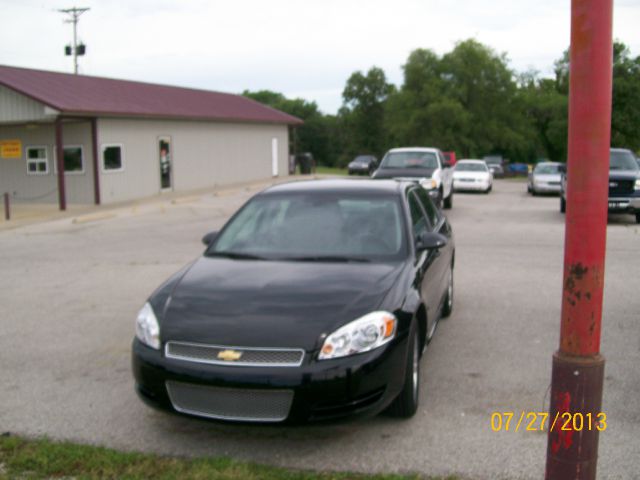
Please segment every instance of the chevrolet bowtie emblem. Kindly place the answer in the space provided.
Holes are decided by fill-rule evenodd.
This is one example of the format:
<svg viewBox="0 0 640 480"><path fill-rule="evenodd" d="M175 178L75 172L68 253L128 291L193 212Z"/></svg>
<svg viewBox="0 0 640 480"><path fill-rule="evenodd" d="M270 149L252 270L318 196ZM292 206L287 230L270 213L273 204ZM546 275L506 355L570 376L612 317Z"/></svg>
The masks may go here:
<svg viewBox="0 0 640 480"><path fill-rule="evenodd" d="M221 360L228 361L236 361L240 359L242 357L243 353L238 351L232 350L223 350L218 353L217 358Z"/></svg>

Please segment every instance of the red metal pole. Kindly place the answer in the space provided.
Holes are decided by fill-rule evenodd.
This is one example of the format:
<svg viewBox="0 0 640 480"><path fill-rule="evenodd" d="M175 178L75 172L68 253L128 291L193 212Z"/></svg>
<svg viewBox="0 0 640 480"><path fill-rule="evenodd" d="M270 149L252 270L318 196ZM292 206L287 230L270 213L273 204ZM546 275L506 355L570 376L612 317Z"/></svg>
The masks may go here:
<svg viewBox="0 0 640 480"><path fill-rule="evenodd" d="M58 185L59 209L62 211L66 210L66 192L65 187L64 164L64 151L63 142L62 119L59 115L55 121L55 142L56 154L57 176Z"/></svg>
<svg viewBox="0 0 640 480"><path fill-rule="evenodd" d="M606 237L612 85L612 0L572 0L569 108L569 120L566 228L560 347L553 358L550 417L547 452L546 475L547 480L596 479L596 473L599 429L603 428L601 413L604 359L600 354L600 346Z"/></svg>

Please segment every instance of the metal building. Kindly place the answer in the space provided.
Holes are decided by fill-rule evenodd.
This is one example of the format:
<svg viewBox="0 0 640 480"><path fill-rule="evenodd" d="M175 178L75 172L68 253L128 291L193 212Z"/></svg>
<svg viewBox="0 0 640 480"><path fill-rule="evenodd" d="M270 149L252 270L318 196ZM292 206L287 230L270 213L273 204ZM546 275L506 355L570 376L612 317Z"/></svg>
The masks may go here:
<svg viewBox="0 0 640 480"><path fill-rule="evenodd" d="M67 202L80 204L116 202L149 196L171 190L187 190L269 178L288 174L289 127L302 123L299 119L241 96L216 92L4 66L0 66L0 193L8 192L17 199L35 199L41 202L58 202L63 210Z"/></svg>

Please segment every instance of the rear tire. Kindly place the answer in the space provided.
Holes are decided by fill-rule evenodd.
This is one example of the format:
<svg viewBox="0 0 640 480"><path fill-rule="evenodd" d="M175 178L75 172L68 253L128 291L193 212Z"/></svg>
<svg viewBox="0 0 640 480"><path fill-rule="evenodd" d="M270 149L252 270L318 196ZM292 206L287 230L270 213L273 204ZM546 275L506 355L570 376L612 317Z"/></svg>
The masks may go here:
<svg viewBox="0 0 640 480"><path fill-rule="evenodd" d="M560 200L560 211L561 213L565 213L566 211L566 200L561 195Z"/></svg>
<svg viewBox="0 0 640 480"><path fill-rule="evenodd" d="M640 224L640 213L636 213L635 215L636 219L636 223L639 224Z"/></svg>
<svg viewBox="0 0 640 480"><path fill-rule="evenodd" d="M444 199L443 204L444 209L451 209L453 204L453 190L451 190L450 195Z"/></svg>
<svg viewBox="0 0 640 480"><path fill-rule="evenodd" d="M417 338L415 321L410 330L403 390L399 394L392 402L387 411L390 416L407 419L412 417L416 413L419 402L420 370L420 360L419 343Z"/></svg>

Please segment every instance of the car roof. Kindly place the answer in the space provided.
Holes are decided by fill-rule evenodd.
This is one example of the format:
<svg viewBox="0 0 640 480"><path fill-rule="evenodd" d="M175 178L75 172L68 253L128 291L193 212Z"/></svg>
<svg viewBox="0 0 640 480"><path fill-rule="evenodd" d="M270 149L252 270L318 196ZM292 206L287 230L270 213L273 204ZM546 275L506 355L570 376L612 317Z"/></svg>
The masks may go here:
<svg viewBox="0 0 640 480"><path fill-rule="evenodd" d="M628 152L632 153L633 152L629 149L625 148L610 148L610 151L613 152Z"/></svg>
<svg viewBox="0 0 640 480"><path fill-rule="evenodd" d="M415 146L417 147L402 147L390 149L387 153L414 152L412 151L427 152L435 153L440 149L438 149L434 147L421 147Z"/></svg>
<svg viewBox="0 0 640 480"><path fill-rule="evenodd" d="M463 163L476 163L485 164L486 166L486 162L484 160L472 159L461 159L457 161L456 164Z"/></svg>
<svg viewBox="0 0 640 480"><path fill-rule="evenodd" d="M536 166L541 165L560 165L561 163L561 162L543 161L541 162L536 163Z"/></svg>
<svg viewBox="0 0 640 480"><path fill-rule="evenodd" d="M316 179L312 180L304 180L288 182L269 187L259 194L273 194L290 193L295 194L299 193L320 192L353 193L364 193L389 195L390 194L398 194L407 187L415 184L415 182L394 180L352 179Z"/></svg>

